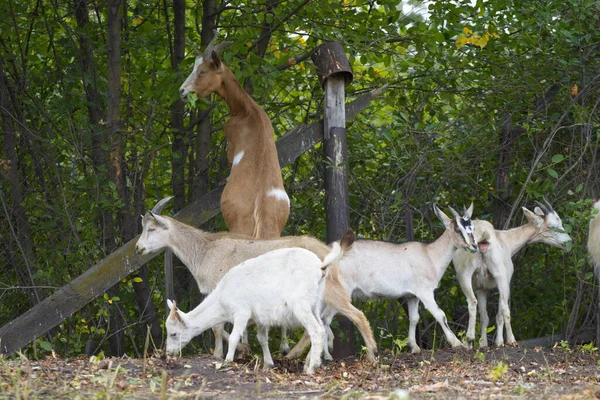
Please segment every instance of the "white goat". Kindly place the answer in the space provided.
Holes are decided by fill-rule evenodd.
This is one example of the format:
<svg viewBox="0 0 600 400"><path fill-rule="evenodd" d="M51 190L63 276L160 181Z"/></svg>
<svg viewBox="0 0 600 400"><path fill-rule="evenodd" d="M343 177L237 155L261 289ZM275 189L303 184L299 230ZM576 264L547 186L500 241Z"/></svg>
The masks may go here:
<svg viewBox="0 0 600 400"><path fill-rule="evenodd" d="M304 367L305 373L312 374L321 363L326 333L320 318L321 300L325 286L324 276L329 265L338 261L344 252L352 245L352 241L342 240L341 245L335 242L331 251L322 262L312 251L300 248L287 248L275 250L244 262L229 270L203 302L188 314L178 311L174 303L168 302L171 312L166 322L167 336L166 350L170 354L177 354L191 339L214 325L226 322L234 323L229 339L229 344L226 361L233 361L234 353L242 335L251 319L257 326L257 336L263 352L265 370L274 365L268 346L268 329L272 326L284 326L291 327L302 325L307 331L311 341L311 349Z"/></svg>
<svg viewBox="0 0 600 400"><path fill-rule="evenodd" d="M589 223L589 231L587 245L587 249L590 256L594 265L595 273L598 278L600 283L600 200L593 204L593 216Z"/></svg>
<svg viewBox="0 0 600 400"><path fill-rule="evenodd" d="M496 320L496 329L495 344L501 347L504 343L503 332L506 328L506 344L515 346L516 342L511 326L509 302L510 294L510 283L514 268L512 256L527 244L541 242L557 247L564 248L565 244L571 240L570 236L564 231L560 217L547 201L545 206L539 202L533 213L523 206L523 211L529 223L519 227L508 230L495 230L490 222L478 220L473 221L477 234L479 249L479 254L470 254L462 250L457 250L454 256L453 261L459 283L467 299L469 314L469 320L466 340L471 347L475 337L476 309L479 308L481 337L479 343L480 347L487 347L487 330L489 322L487 311L487 295L490 290L498 288L499 294L499 305Z"/></svg>
<svg viewBox="0 0 600 400"><path fill-rule="evenodd" d="M408 341L413 353L421 352L415 337L416 328L419 318L418 306L420 300L441 326L448 341L453 347L461 347L462 343L449 328L445 314L439 307L434 298L434 293L457 248L463 248L473 251L478 251L470 219L473 209L473 203L462 217L450 207L455 219L449 218L434 204L434 211L445 227L445 232L432 243L409 242L403 243L391 243L368 240L359 240L354 243L351 249L340 262L340 280L347 293L359 299L395 299L408 296L409 326L409 334ZM328 326L337 312L326 306L322 321Z"/></svg>
<svg viewBox="0 0 600 400"><path fill-rule="evenodd" d="M169 217L149 212L142 218L143 231L136 245L136 249L140 254L156 252L170 248L190 271L196 280L201 293L206 294L211 292L228 270L246 260L276 249L297 247L309 250L322 259L329 253L330 249L327 245L315 238L308 236L288 237L260 240L245 238L239 235L225 232L213 233L203 231ZM351 304L351 299L339 282L339 272L338 263L329 267L329 274L327 275L323 303L351 320L358 328L362 335L368 350L367 357L372 361L377 348L370 325L363 313ZM223 339L229 337L223 329L223 324L212 328L215 335L214 357L223 358ZM292 358L299 355L305 344L298 343L288 356ZM282 353L286 352L287 343L282 343L280 349ZM325 358L332 359L326 348Z"/></svg>
<svg viewBox="0 0 600 400"><path fill-rule="evenodd" d="M600 213L600 201L598 201L593 204L593 211L592 218L589 223L589 229L587 245L588 253L594 266L595 275L598 282L598 299L600 299ZM596 314L597 323L596 334L596 344L600 342L600 300L598 302Z"/></svg>

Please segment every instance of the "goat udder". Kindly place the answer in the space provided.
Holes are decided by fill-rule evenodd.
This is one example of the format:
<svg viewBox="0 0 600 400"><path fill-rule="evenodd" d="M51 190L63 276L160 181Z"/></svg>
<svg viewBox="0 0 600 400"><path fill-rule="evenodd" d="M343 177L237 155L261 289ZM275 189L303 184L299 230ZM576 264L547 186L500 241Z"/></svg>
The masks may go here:
<svg viewBox="0 0 600 400"><path fill-rule="evenodd" d="M479 252L484 253L485 253L488 251L490 244L490 243L486 241L483 241L478 243Z"/></svg>

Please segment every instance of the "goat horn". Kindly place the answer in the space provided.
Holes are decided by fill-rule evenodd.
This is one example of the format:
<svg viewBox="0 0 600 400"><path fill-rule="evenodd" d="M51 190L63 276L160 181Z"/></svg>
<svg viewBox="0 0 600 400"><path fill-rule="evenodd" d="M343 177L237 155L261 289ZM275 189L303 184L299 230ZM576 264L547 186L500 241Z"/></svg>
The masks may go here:
<svg viewBox="0 0 600 400"><path fill-rule="evenodd" d="M452 207L448 206L452 213L456 218L461 218L460 216Z"/></svg>
<svg viewBox="0 0 600 400"><path fill-rule="evenodd" d="M543 199L547 206L550 211L551 212L555 211L554 210L552 206L545 197Z"/></svg>
<svg viewBox="0 0 600 400"><path fill-rule="evenodd" d="M464 214L463 218L465 219L469 219L468 214L468 210L466 206L463 206L463 210Z"/></svg>
<svg viewBox="0 0 600 400"><path fill-rule="evenodd" d="M549 214L550 212L546 206L540 202L536 200L535 203L541 208L545 215Z"/></svg>
<svg viewBox="0 0 600 400"><path fill-rule="evenodd" d="M165 206L174 196L168 196L170 197L166 197L159 201L154 207L151 212L155 214L159 214L160 215Z"/></svg>
<svg viewBox="0 0 600 400"><path fill-rule="evenodd" d="M211 53L214 48L214 45L216 41L217 37L217 31L215 28L213 31L213 36L209 43L206 47L204 53L207 58L210 57Z"/></svg>
<svg viewBox="0 0 600 400"><path fill-rule="evenodd" d="M214 48L212 50L217 52L218 53L223 49L228 46L234 43L233 41L228 41L220 43L218 45L214 46Z"/></svg>

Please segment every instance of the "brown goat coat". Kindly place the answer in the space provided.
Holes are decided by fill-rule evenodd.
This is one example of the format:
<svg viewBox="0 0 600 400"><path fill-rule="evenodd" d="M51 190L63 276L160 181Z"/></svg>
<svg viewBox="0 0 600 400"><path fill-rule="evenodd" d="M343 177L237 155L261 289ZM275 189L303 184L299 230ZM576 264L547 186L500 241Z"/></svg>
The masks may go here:
<svg viewBox="0 0 600 400"><path fill-rule="evenodd" d="M221 198L221 210L230 232L237 233L258 238L272 238L279 237L289 217L290 210L289 199L282 197L285 192L274 139L274 131L270 120L266 113L244 90L231 70L221 62L216 52L212 51L211 59L204 57L204 62L200 65L190 85L199 98L216 92L227 104L230 111L230 118L223 126L228 145L227 158L232 168ZM237 164L233 166L234 158L243 151L243 155ZM270 193L273 189L281 191L277 197Z"/></svg>

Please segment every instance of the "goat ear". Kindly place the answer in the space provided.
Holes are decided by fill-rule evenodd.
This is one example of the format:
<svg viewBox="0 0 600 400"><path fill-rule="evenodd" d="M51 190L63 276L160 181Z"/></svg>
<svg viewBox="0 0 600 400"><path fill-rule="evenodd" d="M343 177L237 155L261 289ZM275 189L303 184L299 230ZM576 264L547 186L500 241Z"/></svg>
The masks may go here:
<svg viewBox="0 0 600 400"><path fill-rule="evenodd" d="M527 219L532 223L539 227L543 224L543 219L539 215L535 215L537 214L537 209L536 213L532 212L526 208L522 207L523 212Z"/></svg>
<svg viewBox="0 0 600 400"><path fill-rule="evenodd" d="M215 68L216 70L220 70L222 66L222 63L218 54L217 51L213 50L211 54L211 57L214 63Z"/></svg>
<svg viewBox="0 0 600 400"><path fill-rule="evenodd" d="M451 228L451 221L453 221L434 204L434 212L443 223L447 230Z"/></svg>
<svg viewBox="0 0 600 400"><path fill-rule="evenodd" d="M149 213L161 228L167 228L168 224L167 219L160 215L152 212Z"/></svg>
<svg viewBox="0 0 600 400"><path fill-rule="evenodd" d="M546 215L543 210L539 207L535 207L534 210L535 214L537 214L539 216L544 216Z"/></svg>
<svg viewBox="0 0 600 400"><path fill-rule="evenodd" d="M459 214L453 208L449 206L449 208L451 211L454 217L459 219L461 218Z"/></svg>
<svg viewBox="0 0 600 400"><path fill-rule="evenodd" d="M168 305L170 309L170 313L168 318L172 320L176 320L185 325L185 321L184 320L180 314L180 311L177 309L176 302L171 300L167 299L167 305Z"/></svg>
<svg viewBox="0 0 600 400"><path fill-rule="evenodd" d="M465 217L470 219L472 215L474 207L473 201L469 207L469 208L465 210Z"/></svg>

